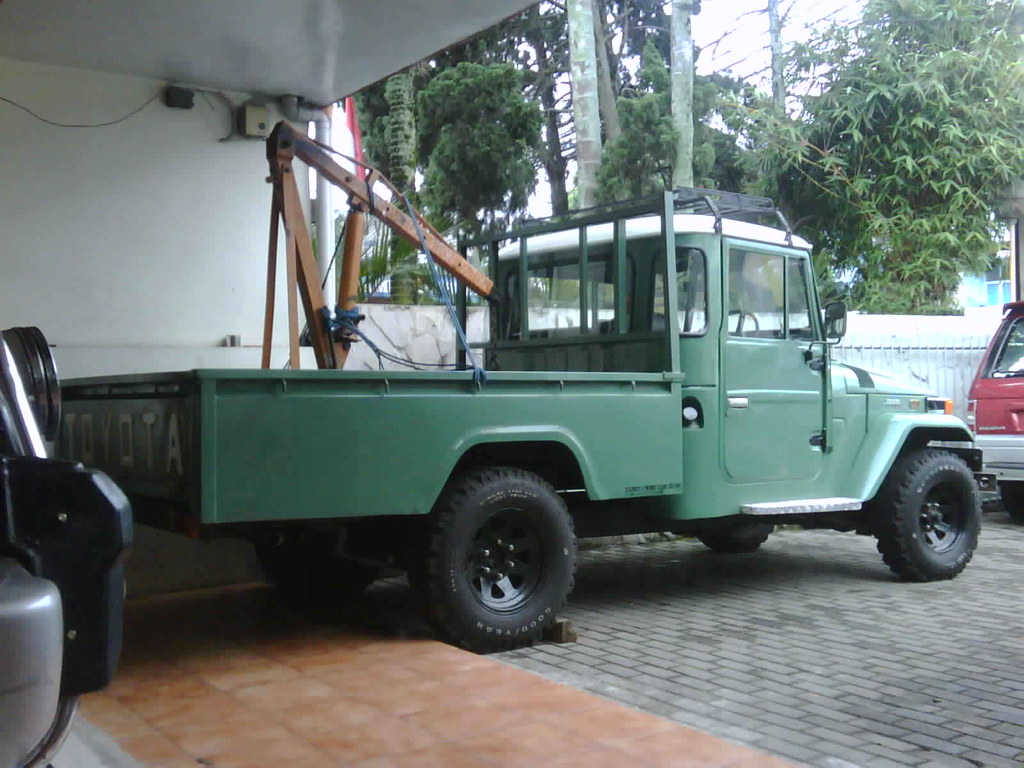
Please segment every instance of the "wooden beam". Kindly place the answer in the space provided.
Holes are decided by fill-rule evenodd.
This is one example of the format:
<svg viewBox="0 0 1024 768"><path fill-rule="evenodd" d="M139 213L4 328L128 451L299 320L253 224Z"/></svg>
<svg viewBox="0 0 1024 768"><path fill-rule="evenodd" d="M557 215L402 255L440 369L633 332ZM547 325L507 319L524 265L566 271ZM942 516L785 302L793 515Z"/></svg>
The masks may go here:
<svg viewBox="0 0 1024 768"><path fill-rule="evenodd" d="M298 317L296 293L297 289L296 280L296 246L295 239L289 230L286 218L286 288L288 303L289 355L289 366L294 370L300 369Z"/></svg>
<svg viewBox="0 0 1024 768"><path fill-rule="evenodd" d="M358 299L362 251L366 225L364 213L354 208L349 211L346 219L344 249L342 259L341 276L337 296L337 309L350 311L356 308ZM348 343L339 345L342 349L337 353L338 367L343 367L348 355L350 347L357 339L353 337Z"/></svg>
<svg viewBox="0 0 1024 768"><path fill-rule="evenodd" d="M298 291L302 302L318 368L325 369L341 367L336 361L341 357L343 364L344 352L342 345L334 343L327 330L321 312L326 306L320 283L319 273L304 215L302 211L301 201L290 161L280 163L280 175L283 192L283 207L285 227L294 242L294 254L298 273L297 278Z"/></svg>
<svg viewBox="0 0 1024 768"><path fill-rule="evenodd" d="M371 194L373 176L365 181L338 164L328 152L286 123L278 123L268 141L268 156L275 154L279 162L297 157L348 194L352 205L373 214L392 230L419 248L421 234L435 261L447 272L481 296L489 297L495 288L492 280L467 261L425 222L420 219L418 229L412 218L397 207Z"/></svg>
<svg viewBox="0 0 1024 768"><path fill-rule="evenodd" d="M274 183L272 189L272 198L270 222L268 255L264 326L261 368L270 369L273 331L273 320L275 308L277 257L280 208L278 185Z"/></svg>

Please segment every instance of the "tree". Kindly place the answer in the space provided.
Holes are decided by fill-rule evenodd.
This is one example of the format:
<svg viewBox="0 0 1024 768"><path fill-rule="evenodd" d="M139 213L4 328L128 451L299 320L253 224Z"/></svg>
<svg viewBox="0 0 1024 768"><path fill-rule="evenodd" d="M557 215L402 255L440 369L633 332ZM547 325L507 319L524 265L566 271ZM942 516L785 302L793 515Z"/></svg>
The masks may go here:
<svg viewBox="0 0 1024 768"><path fill-rule="evenodd" d="M559 85L568 68L568 33L566 15L559 7L542 5L530 7L522 16L522 37L519 47L532 52L524 68L529 72L526 92L541 102L544 121L543 135L539 150L541 161L550 186L550 201L553 214L568 213L569 207L566 175L568 164L566 143L563 139L563 133L571 121L571 111L560 106L568 97L560 92Z"/></svg>
<svg viewBox="0 0 1024 768"><path fill-rule="evenodd" d="M593 10L593 0L566 0L566 10L568 22L571 79L576 146L578 204L583 208L593 206L595 200L597 172L600 164L602 148L599 110Z"/></svg>
<svg viewBox="0 0 1024 768"><path fill-rule="evenodd" d="M572 151L572 116L566 78L569 66L567 21L565 10L557 3L541 2L432 58L429 72L420 84L463 61L483 64L510 63L522 73L524 97L541 103L544 122L538 151L540 163L549 179L552 211L565 214L569 208L566 184L568 157Z"/></svg>
<svg viewBox="0 0 1024 768"><path fill-rule="evenodd" d="M485 223L493 226L524 210L535 185L535 170L542 118L536 106L522 98L523 77L510 63L481 64L462 62L433 78L418 94L419 154L425 161L423 199L435 213L450 218L471 231L478 232ZM483 210L484 220L478 218Z"/></svg>
<svg viewBox="0 0 1024 768"><path fill-rule="evenodd" d="M598 175L598 202L608 202L646 196L668 188L672 181L672 165L677 139L669 108L670 77L664 61L652 40L648 42L642 57L642 64L637 77L636 96L619 99L619 112L622 122L622 134L615 140L610 142L605 149Z"/></svg>
<svg viewBox="0 0 1024 768"><path fill-rule="evenodd" d="M646 196L673 186L673 165L678 137L670 109L671 76L653 36L647 42L629 95L619 98L619 109L623 128L621 137L605 146L598 180L598 200L604 202ZM726 75L695 76L693 90L691 120L694 148L692 153L690 185L741 191L745 187L747 175L742 149L738 143L740 126L730 127L730 122L737 122L744 91L748 88L743 82Z"/></svg>
<svg viewBox="0 0 1024 768"><path fill-rule="evenodd" d="M861 23L850 29L832 28L800 55L806 69L826 67L821 94L805 97L803 119L769 121L772 139L766 158L775 170L781 196L789 209L809 214L812 237L824 249L836 274L850 285L855 306L870 312L940 312L952 309L960 272L985 269L997 246L992 204L1015 179L1024 177L1024 144L1020 140L1020 127L1024 122L1024 79L1019 59L1019 43L1011 24L1013 0L867 0Z"/></svg>

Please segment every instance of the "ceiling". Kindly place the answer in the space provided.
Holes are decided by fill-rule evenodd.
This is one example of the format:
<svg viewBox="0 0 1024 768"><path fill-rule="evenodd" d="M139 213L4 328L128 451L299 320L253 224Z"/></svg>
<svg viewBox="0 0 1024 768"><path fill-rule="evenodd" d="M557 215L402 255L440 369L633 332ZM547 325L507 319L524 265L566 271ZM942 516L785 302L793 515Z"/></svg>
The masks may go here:
<svg viewBox="0 0 1024 768"><path fill-rule="evenodd" d="M0 56L48 64L148 77L160 80L275 96L294 93L318 104L330 103L453 44L532 4L525 0L0 0Z"/></svg>

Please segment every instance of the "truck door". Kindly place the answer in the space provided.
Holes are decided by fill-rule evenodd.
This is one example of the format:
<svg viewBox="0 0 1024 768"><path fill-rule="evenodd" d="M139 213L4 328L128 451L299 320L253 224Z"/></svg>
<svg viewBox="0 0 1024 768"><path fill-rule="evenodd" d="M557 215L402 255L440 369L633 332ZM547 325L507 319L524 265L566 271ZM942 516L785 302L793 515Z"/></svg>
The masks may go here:
<svg viewBox="0 0 1024 768"><path fill-rule="evenodd" d="M814 480L822 469L823 454L819 444L822 427L822 373L815 369L809 349L818 329L812 306L807 257L782 248L727 240L722 243L726 314L720 336L723 347L721 401L724 471L728 481L737 484Z"/></svg>

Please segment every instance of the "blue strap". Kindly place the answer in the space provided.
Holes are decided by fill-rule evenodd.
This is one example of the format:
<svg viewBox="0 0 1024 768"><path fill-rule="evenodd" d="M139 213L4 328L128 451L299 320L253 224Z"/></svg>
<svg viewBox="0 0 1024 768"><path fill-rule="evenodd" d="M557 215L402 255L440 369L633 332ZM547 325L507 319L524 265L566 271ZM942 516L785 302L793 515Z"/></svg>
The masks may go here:
<svg viewBox="0 0 1024 768"><path fill-rule="evenodd" d="M407 197L402 193L402 198L413 222L422 250L428 261L434 281L438 288L461 345L465 351L468 360L472 368L474 382L479 385L486 381L487 373L485 369L479 365L469 343L464 330L459 320L446 283L442 278L432 254L428 248L416 214Z"/></svg>

